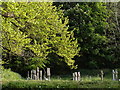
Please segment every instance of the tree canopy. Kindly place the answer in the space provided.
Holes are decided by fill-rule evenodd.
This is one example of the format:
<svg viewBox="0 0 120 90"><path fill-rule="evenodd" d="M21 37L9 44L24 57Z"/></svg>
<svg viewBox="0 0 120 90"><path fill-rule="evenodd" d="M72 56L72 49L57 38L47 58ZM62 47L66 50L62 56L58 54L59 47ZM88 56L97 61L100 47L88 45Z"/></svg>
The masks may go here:
<svg viewBox="0 0 120 90"><path fill-rule="evenodd" d="M81 49L78 53L82 55L81 56L75 57L76 64L79 64L79 67L82 68L110 68L110 66L114 67L116 61L116 64L119 60L117 58L120 56L118 54L117 57L114 57L115 49L113 49L116 48L115 44L112 44L113 46L115 48L109 47L110 42L115 42L116 36L114 37L114 34L115 35L119 35L119 33L113 34L112 33L112 37L113 37L115 38L111 40L111 38L110 34L108 38L109 31L112 32L113 30L113 28L111 28L112 23L116 23L112 19L111 22L109 22L111 15L115 20L114 16L115 14L112 15L112 11L113 12L108 6L109 6L108 3L98 2L65 2L61 3L55 2L54 5L56 5L58 7L62 5L63 7L60 9L64 10L64 14L65 18L67 15L69 19L69 29L67 30L75 32L74 33L74 37L78 40L78 44ZM115 27L118 28L118 24L117 27L115 24ZM115 29L115 31L119 31L116 29ZM114 4L112 3L111 3L112 5ZM116 8L114 7L113 7L114 9ZM112 52L114 53L109 53ZM117 60L115 60L116 58Z"/></svg>
<svg viewBox="0 0 120 90"><path fill-rule="evenodd" d="M1 8L0 6L1 14L0 12L1 22L1 36L0 40L3 42L0 45L2 48L2 56L3 64L5 68L12 68L12 70L23 73L23 71L34 69L38 67L42 68L49 67L54 71L67 70L69 71L68 66L72 68L76 69L78 64L78 69L83 68L93 68L97 69L102 68L115 68L120 66L119 61L119 33L120 29L119 26L120 22L119 11L119 3L113 3L91 2L66 2L62 3L54 2L55 3L49 2L0 2ZM56 68L56 70L52 69Z"/></svg>
<svg viewBox="0 0 120 90"><path fill-rule="evenodd" d="M78 54L79 49L77 44L77 40L73 37L73 32L71 31L67 31L68 29L67 22L68 24L68 19L65 17L63 17L63 12L62 10L58 10L55 6L52 6L52 3L40 2L18 2L14 3L10 2L2 2L2 9L1 7L2 13L2 39L3 53L3 60L8 63L8 67L12 66L11 65L20 67L21 65L25 65L26 67L30 69L35 68L38 66L42 68L46 66L44 65L49 62L51 56L50 55L51 53L58 57L57 59L65 62L72 68L74 68L74 62L73 58Z"/></svg>

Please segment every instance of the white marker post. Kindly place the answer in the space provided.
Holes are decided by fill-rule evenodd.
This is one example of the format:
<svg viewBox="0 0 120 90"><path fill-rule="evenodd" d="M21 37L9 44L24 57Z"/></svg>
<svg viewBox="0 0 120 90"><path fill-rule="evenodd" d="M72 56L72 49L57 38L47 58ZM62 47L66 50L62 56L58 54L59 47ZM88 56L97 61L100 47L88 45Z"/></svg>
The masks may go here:
<svg viewBox="0 0 120 90"><path fill-rule="evenodd" d="M40 80L42 80L42 70L40 70Z"/></svg>
<svg viewBox="0 0 120 90"><path fill-rule="evenodd" d="M37 67L37 80L39 80L39 67Z"/></svg>
<svg viewBox="0 0 120 90"><path fill-rule="evenodd" d="M47 77L50 82L50 77L51 73L50 72L50 68L47 68Z"/></svg>
<svg viewBox="0 0 120 90"><path fill-rule="evenodd" d="M33 70L33 79L36 80L36 70Z"/></svg>
<svg viewBox="0 0 120 90"><path fill-rule="evenodd" d="M113 79L115 82L115 71L113 70L112 69Z"/></svg>
<svg viewBox="0 0 120 90"><path fill-rule="evenodd" d="M81 77L80 72L78 72L78 81L80 81Z"/></svg>
<svg viewBox="0 0 120 90"><path fill-rule="evenodd" d="M89 77L90 81L92 77L90 75Z"/></svg>
<svg viewBox="0 0 120 90"><path fill-rule="evenodd" d="M32 75L33 77L32 73L33 74L32 70L31 69L31 79L33 79Z"/></svg>
<svg viewBox="0 0 120 90"><path fill-rule="evenodd" d="M29 77L29 72L28 70L27 80L29 80L30 76Z"/></svg>
<svg viewBox="0 0 120 90"><path fill-rule="evenodd" d="M118 80L118 72L116 68L115 71L115 80Z"/></svg>
<svg viewBox="0 0 120 90"><path fill-rule="evenodd" d="M77 81L77 72L75 72L75 81Z"/></svg>
<svg viewBox="0 0 120 90"><path fill-rule="evenodd" d="M28 72L28 79L29 77L29 70Z"/></svg>
<svg viewBox="0 0 120 90"><path fill-rule="evenodd" d="M103 82L103 74L104 74L102 69L101 72L101 79Z"/></svg>

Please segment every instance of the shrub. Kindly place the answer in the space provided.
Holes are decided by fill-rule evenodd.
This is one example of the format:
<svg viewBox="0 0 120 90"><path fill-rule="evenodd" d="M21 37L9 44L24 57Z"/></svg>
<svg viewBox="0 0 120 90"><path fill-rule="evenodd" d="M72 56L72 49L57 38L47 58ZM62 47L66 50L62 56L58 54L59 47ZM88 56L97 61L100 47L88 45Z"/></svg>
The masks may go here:
<svg viewBox="0 0 120 90"><path fill-rule="evenodd" d="M2 74L1 72L2 77L2 81L6 81L17 80L21 80L22 78L19 74L14 72L9 69L3 69Z"/></svg>

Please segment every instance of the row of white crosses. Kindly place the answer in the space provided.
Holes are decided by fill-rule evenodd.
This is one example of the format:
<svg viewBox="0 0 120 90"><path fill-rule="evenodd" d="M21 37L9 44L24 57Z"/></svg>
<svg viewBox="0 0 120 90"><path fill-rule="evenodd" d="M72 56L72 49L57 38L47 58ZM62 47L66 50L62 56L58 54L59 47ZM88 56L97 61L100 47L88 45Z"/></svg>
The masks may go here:
<svg viewBox="0 0 120 90"><path fill-rule="evenodd" d="M73 75L73 80L76 81L80 81L81 79L81 77L80 72L74 72Z"/></svg>
<svg viewBox="0 0 120 90"><path fill-rule="evenodd" d="M118 77L118 73L117 69L113 70L112 69L112 73L113 79L114 81L118 81L119 80ZM102 70L101 71L101 80L103 80L103 76L104 74Z"/></svg>
<svg viewBox="0 0 120 90"><path fill-rule="evenodd" d="M112 69L113 76L113 80L115 80L113 81L118 80L118 73L117 69L113 70Z"/></svg>
<svg viewBox="0 0 120 90"><path fill-rule="evenodd" d="M76 81L80 81L81 79L81 77L80 72L74 72L73 75L73 80ZM118 73L117 69L113 70L112 69L113 79L113 80L117 80L115 81L120 80L119 78L118 80ZM100 77L103 82L103 77L104 73L102 69L100 72Z"/></svg>
<svg viewBox="0 0 120 90"><path fill-rule="evenodd" d="M40 68L38 66L36 70L32 70L29 72L28 70L28 79L35 80L43 80L42 70L38 69ZM50 80L50 74L51 76L50 72L50 68L47 68L47 75L44 76L45 81L46 80ZM46 74L45 71L44 73ZM45 77L46 76L48 77Z"/></svg>
<svg viewBox="0 0 120 90"><path fill-rule="evenodd" d="M80 81L81 79L81 77L80 72L74 72L73 75L73 81ZM100 76L102 81L103 79L103 74L104 74L102 70L101 71ZM91 77L90 76L90 78L91 78Z"/></svg>

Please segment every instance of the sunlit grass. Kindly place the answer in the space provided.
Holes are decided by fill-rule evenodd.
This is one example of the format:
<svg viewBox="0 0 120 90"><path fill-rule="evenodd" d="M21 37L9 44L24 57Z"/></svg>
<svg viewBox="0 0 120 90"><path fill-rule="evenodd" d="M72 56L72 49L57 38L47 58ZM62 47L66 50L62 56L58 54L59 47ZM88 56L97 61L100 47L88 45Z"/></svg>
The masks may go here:
<svg viewBox="0 0 120 90"><path fill-rule="evenodd" d="M99 76L96 75L98 74L90 75L88 72L88 75L86 75L82 74L81 76L81 80L79 81L73 81L72 78L73 78L72 75L58 76L51 76L51 80L50 81L42 80L43 81L37 80L28 80L22 79L20 75L11 71L12 70L4 70L3 74L2 72L3 77L1 78L3 78L2 81L3 79L2 83L2 87L7 89L8 88L120 88L120 82L116 81L113 81L111 75L106 75L103 80L103 82Z"/></svg>
<svg viewBox="0 0 120 90"><path fill-rule="evenodd" d="M1 74L1 78L2 76L1 80L4 81L16 81L14 80L18 81L16 80L22 80L22 78L19 74L14 72L9 69L3 69L2 73Z"/></svg>
<svg viewBox="0 0 120 90"><path fill-rule="evenodd" d="M118 88L119 86L119 85L118 81L112 81L111 82L109 81L104 80L106 81L96 81L98 80L94 81L88 81L90 80L86 81L88 80L84 81L80 81L66 80L54 80L48 81L42 80L44 81L34 80L24 80L20 81L10 81L3 84L3 88L8 88L6 87L15 88Z"/></svg>

